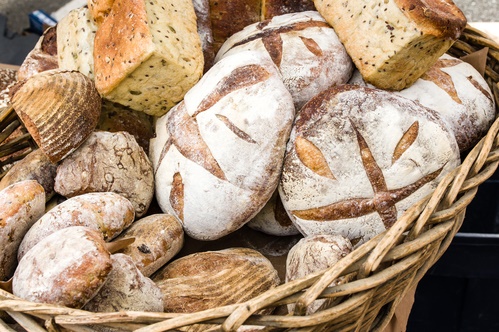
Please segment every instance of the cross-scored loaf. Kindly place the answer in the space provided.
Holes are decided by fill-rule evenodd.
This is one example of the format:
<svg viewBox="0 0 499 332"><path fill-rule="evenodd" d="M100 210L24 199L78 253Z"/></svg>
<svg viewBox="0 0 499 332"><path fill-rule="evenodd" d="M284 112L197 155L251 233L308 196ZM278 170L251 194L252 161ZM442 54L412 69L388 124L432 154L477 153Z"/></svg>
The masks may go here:
<svg viewBox="0 0 499 332"><path fill-rule="evenodd" d="M449 49L465 28L467 21L460 9L450 0L386 0L364 1L322 0L314 0L315 5L320 14L332 25L365 80L379 88L391 90L400 90L411 85L418 78L443 54Z"/></svg>

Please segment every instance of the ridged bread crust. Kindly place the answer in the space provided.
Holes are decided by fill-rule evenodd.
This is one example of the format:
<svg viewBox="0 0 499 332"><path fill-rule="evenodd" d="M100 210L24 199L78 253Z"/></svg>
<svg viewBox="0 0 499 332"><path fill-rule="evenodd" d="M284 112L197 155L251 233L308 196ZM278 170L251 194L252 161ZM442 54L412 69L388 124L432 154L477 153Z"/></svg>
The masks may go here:
<svg viewBox="0 0 499 332"><path fill-rule="evenodd" d="M449 49L465 28L467 21L463 13L450 0L406 1L385 0L365 1L315 0L315 5L320 14L332 25L364 79L378 88L389 90L400 90L411 85L443 54Z"/></svg>

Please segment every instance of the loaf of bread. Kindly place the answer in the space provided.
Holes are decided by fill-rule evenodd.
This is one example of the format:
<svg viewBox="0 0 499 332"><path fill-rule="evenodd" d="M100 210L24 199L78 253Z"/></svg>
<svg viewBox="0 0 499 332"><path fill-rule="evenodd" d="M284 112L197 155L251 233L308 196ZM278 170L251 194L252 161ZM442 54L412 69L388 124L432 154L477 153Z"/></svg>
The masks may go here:
<svg viewBox="0 0 499 332"><path fill-rule="evenodd" d="M153 281L159 286L163 293L164 307L164 312L177 312L181 313L194 312L225 305L243 302L279 285L280 281L277 272L268 259L255 250L244 248L229 248L224 250L200 252L185 256L170 263L158 271L153 277ZM246 287L239 287L243 282Z"/></svg>
<svg viewBox="0 0 499 332"><path fill-rule="evenodd" d="M303 238L291 248L288 254L286 262L286 282L292 281L298 279L303 278L315 272L323 271L331 267L344 257L354 250L351 242L346 238L338 234L324 234L322 235L312 235ZM307 307L306 313L311 314L317 311L327 300L322 299L315 301ZM332 282L329 286L337 285L348 281L348 277L344 276L339 278ZM294 311L295 305L290 303L287 307L290 312Z"/></svg>
<svg viewBox="0 0 499 332"><path fill-rule="evenodd" d="M56 172L58 164L51 162L41 149L35 149L12 166L0 181L0 190L5 188L11 184L26 180L36 180L44 189L46 201L49 201L55 194L54 187Z"/></svg>
<svg viewBox="0 0 499 332"><path fill-rule="evenodd" d="M78 71L92 79L94 78L94 62L93 58L94 42L97 26L90 13L89 8L85 6L79 8L73 9L58 22L56 27L57 31L57 53L58 67L67 70L74 70Z"/></svg>
<svg viewBox="0 0 499 332"><path fill-rule="evenodd" d="M133 224L122 232L116 239L133 238L135 239L133 243L120 251L122 253L130 256L137 267L144 276L149 277L163 266L175 256L182 249L184 242L184 232L181 224L173 215L162 213L159 213L146 216L133 222Z"/></svg>
<svg viewBox="0 0 499 332"><path fill-rule="evenodd" d="M143 275L135 265L131 257L125 254L120 253L116 253L111 255L112 268L107 277L105 282L96 295L91 298L82 309L95 312L138 311L159 312L163 311L163 297L160 288L149 278Z"/></svg>
<svg viewBox="0 0 499 332"><path fill-rule="evenodd" d="M318 11L333 27L365 80L376 87L388 90L400 90L411 85L436 62L439 57L446 52L459 37L467 24L466 18L459 8L450 0L383 0L369 1L314 0L315 6Z"/></svg>
<svg viewBox="0 0 499 332"><path fill-rule="evenodd" d="M156 122L156 137L151 140L150 156L155 172L156 198L163 212L173 214L182 221L185 232L191 237L202 240L214 240L237 230L250 220L269 200L278 183L286 142L288 138L295 112L291 95L284 85L277 69L269 57L259 52L247 51L226 57L214 65L187 94L184 100Z"/></svg>
<svg viewBox="0 0 499 332"><path fill-rule="evenodd" d="M315 11L308 11L281 15L264 22L250 25L228 38L219 51L215 59L216 62L225 56L248 50L263 52L269 55L279 69L285 85L292 94L297 111L311 98L318 93L333 85L344 84L350 79L354 66L344 47L339 40L333 28Z"/></svg>
<svg viewBox="0 0 499 332"><path fill-rule="evenodd" d="M31 227L24 237L19 247L17 255L20 260L33 246L59 229L67 228L73 226L84 226L100 232L103 239L109 241L118 235L134 221L134 212L133 207L127 199L118 194L109 192L107 193L90 193L74 197L66 200L51 209L37 220Z"/></svg>
<svg viewBox="0 0 499 332"><path fill-rule="evenodd" d="M55 191L65 197L74 197L82 194L94 192L112 192L117 193L128 199L134 207L136 217L142 217L147 211L154 196L154 181L152 165L144 151L138 144L134 137L127 132L118 132L94 131L80 147L58 165L54 187Z"/></svg>
<svg viewBox="0 0 499 332"><path fill-rule="evenodd" d="M98 27L94 42L95 84L103 98L155 116L162 116L174 105L183 99L184 95L201 77L204 64L200 38L197 32L196 18L192 1L174 0L145 1L115 0L109 13Z"/></svg>
<svg viewBox="0 0 499 332"><path fill-rule="evenodd" d="M305 235L338 233L349 238L356 246L388 228L411 206L432 192L443 176L460 164L460 155L458 145L448 124L439 117L437 113L416 102L383 90L351 85L333 87L318 95L303 107L297 117L287 148L279 190L283 204L298 229Z"/></svg>
<svg viewBox="0 0 499 332"><path fill-rule="evenodd" d="M2 249L0 252L0 281L4 281L12 277L18 262L17 257L18 248L26 233L32 226L45 212L45 194L42 186L37 182L33 180L25 180L13 184L4 188L0 192L0 246Z"/></svg>
<svg viewBox="0 0 499 332"><path fill-rule="evenodd" d="M12 287L14 295L31 302L56 304L73 308L81 308L93 297L95 296L106 280L112 268L111 256L106 247L101 232L82 226L73 226L56 231L39 242L19 262L12 280Z"/></svg>
<svg viewBox="0 0 499 332"><path fill-rule="evenodd" d="M44 32L37 42L33 49L29 52L23 61L18 71L18 80L20 81L25 80L34 75L41 72L52 69L58 69L57 48L57 31L56 27L49 27Z"/></svg>

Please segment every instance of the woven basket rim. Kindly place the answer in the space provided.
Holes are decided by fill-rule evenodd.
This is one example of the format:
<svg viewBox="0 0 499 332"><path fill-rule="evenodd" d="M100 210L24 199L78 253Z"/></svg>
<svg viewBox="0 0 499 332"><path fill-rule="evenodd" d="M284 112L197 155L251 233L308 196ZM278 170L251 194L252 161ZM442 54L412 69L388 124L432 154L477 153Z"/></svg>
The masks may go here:
<svg viewBox="0 0 499 332"><path fill-rule="evenodd" d="M499 118L495 119L488 132L467 155L461 164L443 178L433 193L412 206L391 228L368 241L328 269L288 283L284 283L269 291L243 303L214 308L194 313L183 314L138 312L95 313L53 305L34 303L20 299L10 293L0 289L0 309L8 312L11 317L28 330L39 331L40 324L44 324L47 330L61 326L73 331L85 331L85 326L100 324L144 332L174 330L196 324L207 324L206 331L233 331L243 325L264 326L266 330L327 331L334 326L337 331L364 330L381 331L387 326L396 306L410 289L415 286L432 265L441 257L458 231L464 219L466 208L474 198L479 186L494 174L499 164ZM456 56L462 56L484 48L489 48L485 77L494 95L497 111L499 107L499 45L479 30L468 25L458 42L447 53ZM296 306L295 315L260 315L254 314L263 308L285 305L293 302ZM317 298L328 299L330 306L310 315L303 315L305 308ZM389 299L375 314L367 310L381 295ZM334 279L354 273L356 278L344 284L328 287ZM349 314L367 321L354 324L340 318Z"/></svg>

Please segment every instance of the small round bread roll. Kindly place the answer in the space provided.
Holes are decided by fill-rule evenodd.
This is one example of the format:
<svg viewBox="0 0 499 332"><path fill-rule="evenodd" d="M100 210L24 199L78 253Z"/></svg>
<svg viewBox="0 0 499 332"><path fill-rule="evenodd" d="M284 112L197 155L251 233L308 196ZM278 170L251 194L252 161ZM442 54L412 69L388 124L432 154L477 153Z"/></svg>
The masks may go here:
<svg viewBox="0 0 499 332"><path fill-rule="evenodd" d="M159 312L163 311L163 298L160 288L149 278L143 275L136 267L131 257L127 255L119 253L111 254L112 268L104 284L97 293L82 309L94 312L115 312L123 310L140 311Z"/></svg>
<svg viewBox="0 0 499 332"><path fill-rule="evenodd" d="M101 233L95 230L82 226L73 226L56 231L39 242L20 260L12 281L13 294L26 300L37 303L48 303L61 305L73 308L81 308L93 297L95 296L106 280L112 268L111 255L107 249Z"/></svg>
<svg viewBox="0 0 499 332"><path fill-rule="evenodd" d="M338 233L348 238L357 245L390 228L407 209L432 192L443 177L460 164L460 154L455 138L447 123L433 111L416 102L383 90L351 85L344 85L331 88L319 94L303 107L297 117L287 148L279 190L284 207L299 230L305 235Z"/></svg>
<svg viewBox="0 0 499 332"><path fill-rule="evenodd" d="M19 260L37 243L44 238L56 231L65 228L73 226L83 226L91 228L100 232L105 241L110 241L118 235L134 221L134 210L132 204L125 198L118 194L110 192L104 192L100 193L90 193L70 198L52 208L37 220L28 231L22 240L17 253Z"/></svg>
<svg viewBox="0 0 499 332"><path fill-rule="evenodd" d="M124 238L134 238L135 240L132 244L121 250L120 252L131 257L137 267L143 275L149 277L178 253L182 249L184 241L184 232L181 223L172 215L165 213L159 213L144 217L133 222L133 224L122 232L116 239L117 240Z"/></svg>
<svg viewBox="0 0 499 332"><path fill-rule="evenodd" d="M122 131L118 132L96 131L76 150L61 162L57 170L54 187L56 192L66 197L70 197L93 192L115 192L130 200L135 209L136 217L142 217L147 211L154 195L154 181L152 165L144 151L130 133Z"/></svg>
<svg viewBox="0 0 499 332"><path fill-rule="evenodd" d="M286 262L286 282L302 278L312 273L324 270L332 266L352 251L353 249L351 242L346 238L338 234L326 234L322 235L314 235L305 237L292 247L288 255ZM324 300L315 300L307 309L307 314L311 314L317 311L321 305L326 301ZM334 286L346 281L347 277L340 277L329 286ZM291 313L294 309L294 304L289 304L288 309Z"/></svg>
<svg viewBox="0 0 499 332"><path fill-rule="evenodd" d="M0 248L3 248L0 252L0 280L4 281L12 277L18 262L17 257L17 252L21 242L25 235L33 224L44 214L45 208L45 195L43 187L37 181L31 180L16 182L0 191Z"/></svg>
<svg viewBox="0 0 499 332"><path fill-rule="evenodd" d="M51 162L47 156L43 153L41 149L35 149L22 159L14 164L0 181L0 190L14 183L26 180L36 180L44 188L46 200L48 202L55 194L54 187L56 172L58 164Z"/></svg>
<svg viewBox="0 0 499 332"><path fill-rule="evenodd" d="M275 16L270 20L253 24L234 34L226 40L217 54L215 61L217 62L223 57L246 50L260 51L271 57L273 61L279 69L284 83L293 96L295 107L298 111L311 97L333 85L346 83L350 77L354 68L353 63L346 50L333 29L317 11L306 11Z"/></svg>

